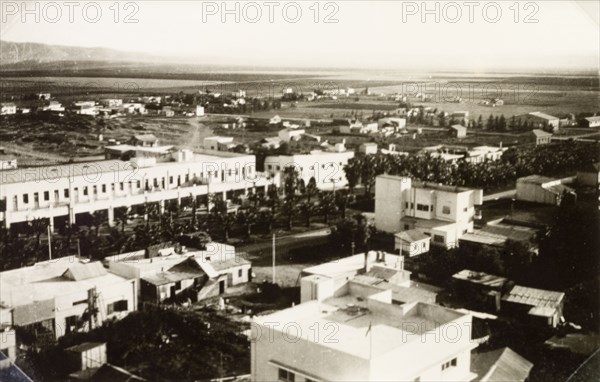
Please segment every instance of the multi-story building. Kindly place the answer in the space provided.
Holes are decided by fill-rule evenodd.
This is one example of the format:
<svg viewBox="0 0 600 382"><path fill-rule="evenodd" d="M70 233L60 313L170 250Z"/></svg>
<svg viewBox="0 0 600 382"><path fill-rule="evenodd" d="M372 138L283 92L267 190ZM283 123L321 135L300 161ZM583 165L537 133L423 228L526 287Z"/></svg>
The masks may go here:
<svg viewBox="0 0 600 382"><path fill-rule="evenodd" d="M570 194L576 197L575 190L572 188L564 184L567 180L571 182L571 178L561 179L555 179L539 175L531 175L526 177L518 178L516 185L516 200L553 205L559 206L566 194Z"/></svg>
<svg viewBox="0 0 600 382"><path fill-rule="evenodd" d="M303 302L296 306L271 314L256 318L252 326L251 371L253 381L285 381L289 382L332 381L471 381L477 376L470 371L471 352L477 345L471 341L472 316L433 304L420 302L399 304L393 303L393 289L381 285L383 281L371 276L360 275L330 278L317 273L302 278L301 294ZM335 268L335 264L330 264L330 268Z"/></svg>
<svg viewBox="0 0 600 382"><path fill-rule="evenodd" d="M226 199L233 197L236 193L244 193L253 188L264 188L272 182L265 174L255 172L255 156L222 152L205 152L175 151L169 161L158 162L156 158L134 158L130 161L110 160L0 171L0 197L4 202L4 211L0 211L0 216L6 228L15 223L23 223L36 218L49 218L53 228L55 219L65 217L71 223L76 223L76 215L101 210L108 210L109 225L114 222L114 208L131 206L158 202L163 210L165 200L176 200L180 202L183 197L217 194Z"/></svg>
<svg viewBox="0 0 600 382"><path fill-rule="evenodd" d="M134 281L123 278L107 271L100 262L90 262L70 256L38 263L32 266L6 271L0 273L0 324L40 328L45 328L57 338L71 331L89 329L90 325L101 325L104 320L121 318L137 308L137 299Z"/></svg>
<svg viewBox="0 0 600 382"><path fill-rule="evenodd" d="M314 151L309 154L303 154L272 156L267 156L265 160L265 171L273 176L282 174L285 168L290 166L295 167L303 181L308 184L311 178L315 179L316 184L319 189L328 190L346 187L348 183L345 174L344 167L350 159L354 157L354 152L348 151L339 152L319 151Z"/></svg>
<svg viewBox="0 0 600 382"><path fill-rule="evenodd" d="M411 178L387 175L381 175L376 178L375 201L375 221L377 229L385 232L396 233L402 231L416 230L427 236L431 236L431 243L449 248L456 246L460 237L465 234L473 231L476 205L481 205L483 194L482 190L427 183L412 182Z"/></svg>
<svg viewBox="0 0 600 382"><path fill-rule="evenodd" d="M546 127L552 129L553 131L557 131L560 123L560 119L551 115L545 113L539 112L532 112L527 114L516 116L516 120L520 121L522 124L526 125L535 129L546 128Z"/></svg>

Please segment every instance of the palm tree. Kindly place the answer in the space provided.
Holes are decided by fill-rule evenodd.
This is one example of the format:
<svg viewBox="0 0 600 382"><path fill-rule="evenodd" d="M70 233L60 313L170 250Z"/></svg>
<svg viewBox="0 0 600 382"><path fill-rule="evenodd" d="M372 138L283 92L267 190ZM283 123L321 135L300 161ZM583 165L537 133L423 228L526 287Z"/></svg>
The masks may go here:
<svg viewBox="0 0 600 382"><path fill-rule="evenodd" d="M121 233L123 234L125 233L125 229L129 219L131 216L131 208L127 207L119 207L114 210L115 218L120 222L121 226Z"/></svg>
<svg viewBox="0 0 600 382"><path fill-rule="evenodd" d="M38 249L41 245L41 235L46 232L47 228L49 224L48 219L42 218L36 218L29 222L30 232L35 236L36 240L36 249Z"/></svg>
<svg viewBox="0 0 600 382"><path fill-rule="evenodd" d="M329 225L329 216L337 211L334 198L333 193L326 192L322 192L320 195L320 205L319 205L322 216L323 215L325 223Z"/></svg>

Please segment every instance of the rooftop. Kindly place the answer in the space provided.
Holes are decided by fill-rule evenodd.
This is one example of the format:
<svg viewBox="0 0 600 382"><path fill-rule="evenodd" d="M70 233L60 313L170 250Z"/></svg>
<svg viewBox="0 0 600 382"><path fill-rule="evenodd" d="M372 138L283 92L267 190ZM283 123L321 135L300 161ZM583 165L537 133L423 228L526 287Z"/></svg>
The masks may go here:
<svg viewBox="0 0 600 382"><path fill-rule="evenodd" d="M559 118L548 114L540 112L532 112L528 114L534 116L541 118L549 120L556 120Z"/></svg>
<svg viewBox="0 0 600 382"><path fill-rule="evenodd" d="M524 177L518 178L517 182L524 182L529 183L540 184L539 185L551 182L557 181L559 179L556 179L540 175L532 175Z"/></svg>
<svg viewBox="0 0 600 382"><path fill-rule="evenodd" d="M347 257L310 267L303 269L303 274L311 274L332 277L359 270L364 267L364 254L359 254ZM387 253L385 253L383 265L394 266L400 261L400 256ZM377 251L370 251L368 254L368 260L371 264L376 263L377 257Z"/></svg>
<svg viewBox="0 0 600 382"><path fill-rule="evenodd" d="M418 340L427 332L449 323L466 315L437 305L422 303L415 303L400 305L393 305L350 294L327 299L322 302L311 301L265 316L256 318L257 323L278 322L284 324L288 322L293 322L301 327L297 330L307 342L315 342L315 336L310 334L310 328L317 324L322 327L328 323L334 323L336 327L336 341L320 341L320 345L326 347L358 357L366 359L372 358L385 354L410 342ZM282 330L280 325L274 330Z"/></svg>
<svg viewBox="0 0 600 382"><path fill-rule="evenodd" d="M479 272L465 269L453 275L453 279L465 281L472 283L477 284L488 287L494 289L501 289L505 284L509 280L506 278L486 273L484 272Z"/></svg>
<svg viewBox="0 0 600 382"><path fill-rule="evenodd" d="M536 234L536 230L532 228L506 224L489 224L473 232L463 235L460 240L470 241L473 242L490 245L504 245L507 240L522 241L520 242L533 240Z"/></svg>
<svg viewBox="0 0 600 382"><path fill-rule="evenodd" d="M537 137L547 137L552 136L552 134L547 132L540 129L535 129L530 132L532 133Z"/></svg>
<svg viewBox="0 0 600 382"><path fill-rule="evenodd" d="M93 288L114 285L126 281L126 279L106 271L99 262L88 263L73 256L38 263L28 267L6 271L0 273L0 301L5 305L14 307L39 302L47 301L59 296L64 296Z"/></svg>
<svg viewBox="0 0 600 382"><path fill-rule="evenodd" d="M417 241L430 239L430 237L424 234L419 230L415 229L404 231L395 234L395 237L399 238L404 241L407 242L415 242Z"/></svg>
<svg viewBox="0 0 600 382"><path fill-rule="evenodd" d="M473 353L472 356L472 369L478 376L473 382L486 381L493 382L515 381L525 381L528 377L530 372L533 367L533 364L509 348L506 347L490 351Z"/></svg>
<svg viewBox="0 0 600 382"><path fill-rule="evenodd" d="M593 116L591 117L584 118L588 121L591 122L596 121L600 121L600 116Z"/></svg>
<svg viewBox="0 0 600 382"><path fill-rule="evenodd" d="M502 297L503 301L531 306L535 308L541 308L541 309L529 311L532 315L538 313L543 316L548 310L544 308L551 308L552 311L561 303L564 298L565 294L561 292L552 291L515 285L510 292L509 292Z"/></svg>

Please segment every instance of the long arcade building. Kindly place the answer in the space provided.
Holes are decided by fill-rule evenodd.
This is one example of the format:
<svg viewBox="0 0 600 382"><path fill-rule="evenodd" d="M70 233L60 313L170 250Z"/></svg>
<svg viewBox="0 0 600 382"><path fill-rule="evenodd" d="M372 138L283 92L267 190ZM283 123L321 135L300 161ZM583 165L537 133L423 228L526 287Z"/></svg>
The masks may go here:
<svg viewBox="0 0 600 382"><path fill-rule="evenodd" d="M109 224L114 224L114 209L158 202L163 210L165 201L199 196L211 194L220 195L225 199L233 192L247 192L251 189L266 187L277 179L256 171L255 157L251 155L209 151L194 152L183 150L172 153L172 157L159 162L154 158L134 158L129 161L111 160L8 170L0 171L0 217L5 227L39 218L50 218L50 227L54 229L54 217L67 217L69 223L75 224L77 214L107 210Z"/></svg>

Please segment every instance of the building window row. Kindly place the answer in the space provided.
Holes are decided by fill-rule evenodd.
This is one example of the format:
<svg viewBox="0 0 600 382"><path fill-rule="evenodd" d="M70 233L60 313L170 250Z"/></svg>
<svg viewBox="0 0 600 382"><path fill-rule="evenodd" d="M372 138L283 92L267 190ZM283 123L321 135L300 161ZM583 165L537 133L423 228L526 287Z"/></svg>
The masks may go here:
<svg viewBox="0 0 600 382"><path fill-rule="evenodd" d="M457 358L455 358L453 359L448 361L443 364L442 364L441 368L443 372L444 371L452 367L456 367L457 365Z"/></svg>
<svg viewBox="0 0 600 382"><path fill-rule="evenodd" d="M280 368L279 367L278 376L278 380L282 382L295 382L295 375L294 373L284 369Z"/></svg>

